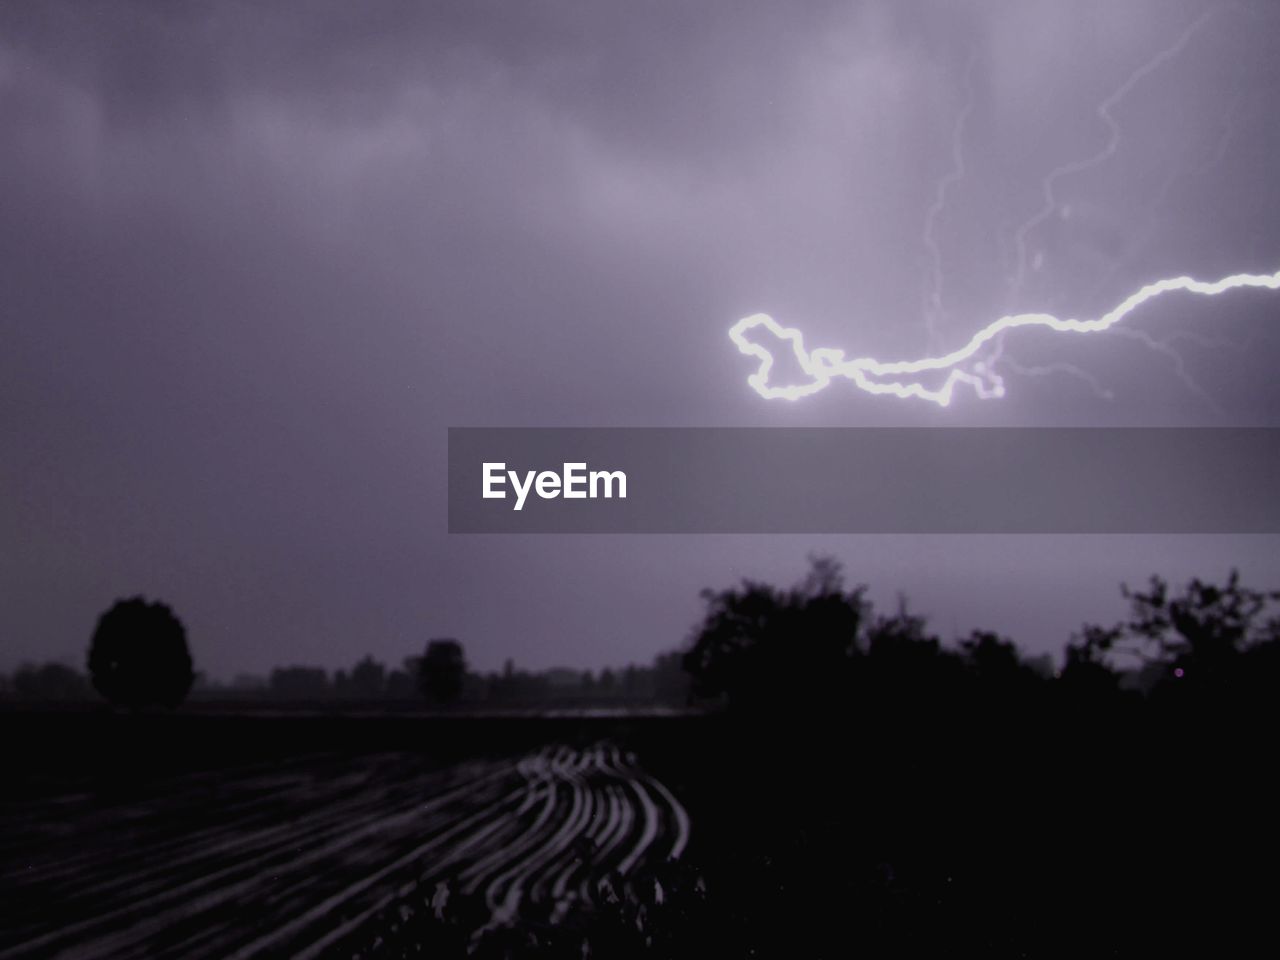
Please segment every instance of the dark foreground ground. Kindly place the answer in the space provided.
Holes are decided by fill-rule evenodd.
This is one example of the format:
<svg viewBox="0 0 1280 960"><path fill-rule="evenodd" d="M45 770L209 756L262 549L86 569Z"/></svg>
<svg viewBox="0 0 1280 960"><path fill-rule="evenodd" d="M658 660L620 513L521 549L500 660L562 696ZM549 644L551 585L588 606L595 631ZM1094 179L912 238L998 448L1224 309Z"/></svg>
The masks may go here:
<svg viewBox="0 0 1280 960"><path fill-rule="evenodd" d="M12 713L0 715L6 765L0 812L0 957L517 956L843 957L847 956L1138 957L1199 945L1230 956L1271 954L1278 846L1275 735L1260 716L1169 714L1144 706L1062 710L1031 706L976 714L896 713L882 702L877 709L809 717L374 717Z"/></svg>

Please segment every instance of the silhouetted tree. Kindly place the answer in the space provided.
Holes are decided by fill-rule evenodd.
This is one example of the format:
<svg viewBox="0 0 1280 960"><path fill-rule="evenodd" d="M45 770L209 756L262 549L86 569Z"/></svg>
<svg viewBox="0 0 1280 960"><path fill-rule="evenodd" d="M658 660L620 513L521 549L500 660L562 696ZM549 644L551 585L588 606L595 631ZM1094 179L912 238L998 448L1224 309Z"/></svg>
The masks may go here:
<svg viewBox="0 0 1280 960"><path fill-rule="evenodd" d="M1067 648L1067 665L1062 678L1089 670L1097 683L1105 670L1114 675L1113 664L1127 660L1140 664L1142 679L1157 692L1177 690L1185 693L1218 694L1255 684L1280 654L1280 620L1270 613L1271 604L1280 600L1280 593L1257 591L1242 586L1234 570L1222 586L1193 579L1178 596L1173 595L1164 579L1153 577L1145 591L1121 588L1131 607L1130 619L1109 627L1086 625L1080 638Z"/></svg>
<svg viewBox="0 0 1280 960"><path fill-rule="evenodd" d="M926 618L909 612L905 599L900 598L898 611L894 615L876 617L867 628L865 642L860 648L867 660L866 667L883 676L904 676L923 675L942 652L940 639L928 631Z"/></svg>
<svg viewBox="0 0 1280 960"><path fill-rule="evenodd" d="M447 704L456 701L462 692L466 670L464 651L461 643L452 639L433 639L428 642L424 655L419 663L419 688L427 699L436 703Z"/></svg>
<svg viewBox="0 0 1280 960"><path fill-rule="evenodd" d="M194 674L183 625L168 606L160 602L148 603L142 596L118 601L100 618L92 639L88 657L88 669L94 687L111 703L135 709L148 706L176 707L184 700L194 681Z"/></svg>
<svg viewBox="0 0 1280 960"><path fill-rule="evenodd" d="M1280 598L1280 594L1256 591L1240 586L1238 572L1232 571L1225 585L1219 586L1193 579L1180 597L1170 597L1165 582L1153 577L1147 593L1125 591L1132 604L1133 616L1128 626L1130 632L1156 648L1160 659L1167 661L1175 671L1180 668L1191 683L1228 683L1238 671L1242 655L1253 645L1276 639L1276 620L1264 621L1263 616L1269 603Z"/></svg>
<svg viewBox="0 0 1280 960"><path fill-rule="evenodd" d="M1002 718L1011 710L1022 712L1043 700L1046 682L1053 676L1051 659L1048 669L1038 669L1023 658L1015 644L993 632L978 630L959 642L959 666L965 680L968 707Z"/></svg>
<svg viewBox="0 0 1280 960"><path fill-rule="evenodd" d="M690 687L690 676L684 671L682 654L676 651L658 655L647 672L650 678L650 696L659 701L675 705L685 705L689 701Z"/></svg>
<svg viewBox="0 0 1280 960"><path fill-rule="evenodd" d="M1018 676L1024 668L1015 644L990 631L974 631L969 638L961 641L959 645L967 667L978 677L998 682Z"/></svg>
<svg viewBox="0 0 1280 960"><path fill-rule="evenodd" d="M816 558L803 582L788 591L748 580L738 588L721 591L703 590L706 612L682 663L692 678L697 696L727 699L732 705L810 704L840 686L857 646L858 634L868 612L863 586L846 592L838 562L827 558Z"/></svg>
<svg viewBox="0 0 1280 960"><path fill-rule="evenodd" d="M1023 659L1014 643L992 632L978 630L959 643L962 660L971 677L975 679L983 690L1011 693L1025 692L1039 685L1044 678L1041 674Z"/></svg>
<svg viewBox="0 0 1280 960"><path fill-rule="evenodd" d="M1097 702L1114 698L1120 691L1120 675L1109 662L1109 655L1121 634L1117 629L1086 625L1076 639L1068 643L1065 649L1064 664L1058 679L1060 689L1071 698L1083 701Z"/></svg>
<svg viewBox="0 0 1280 960"><path fill-rule="evenodd" d="M349 680L349 695L361 699L375 699L382 696L385 690L386 676L386 669L382 664L374 660L371 655L367 655L352 668Z"/></svg>
<svg viewBox="0 0 1280 960"><path fill-rule="evenodd" d="M401 669L395 669L389 672L386 679L386 694L389 699L406 700L414 696L416 689L416 678L418 674L418 665L420 658L416 657L406 658Z"/></svg>

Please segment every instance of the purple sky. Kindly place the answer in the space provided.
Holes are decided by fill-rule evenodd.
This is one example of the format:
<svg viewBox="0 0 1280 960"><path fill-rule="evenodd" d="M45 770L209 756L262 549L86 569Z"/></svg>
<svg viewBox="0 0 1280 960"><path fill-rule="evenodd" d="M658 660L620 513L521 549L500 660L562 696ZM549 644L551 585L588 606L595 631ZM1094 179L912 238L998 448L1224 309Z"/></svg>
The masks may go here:
<svg viewBox="0 0 1280 960"><path fill-rule="evenodd" d="M1006 631L1033 651L1056 649L1082 621L1120 615L1119 581L1223 575L1235 564L1257 585L1280 586L1276 537L448 537L444 501L445 428L452 425L1275 424L1280 421L1280 298L1263 293L1163 301L1130 324L1169 348L1110 334L1067 341L1037 332L1007 345L1021 368L1069 362L1085 374L1017 375L1002 402L960 397L948 411L867 396L840 384L800 404L766 403L745 385L752 366L725 336L738 317L761 310L807 331L813 343L897 358L924 353L931 270L925 218L952 163L957 119L969 104L959 146L964 168L933 223L943 276L936 340L955 345L1007 308L1097 314L1152 278L1280 269L1278 6L1228 3L1184 38L1207 4L1177 0L954 3L692 4L643 3L0 4L0 669L30 659L80 660L97 615L120 595L162 597L185 620L198 665L217 678L288 662L346 665L367 652L394 662L437 635L459 636L475 665L605 665L645 659L682 641L699 610L697 590L748 576L794 580L810 551L834 554L887 605L903 590L946 637L981 625ZM1016 234L1040 208L1045 175L1108 146L1100 105L1148 65L1111 112L1122 134L1112 156L1055 183L1060 207L1028 234L1026 281L1015 286Z"/></svg>

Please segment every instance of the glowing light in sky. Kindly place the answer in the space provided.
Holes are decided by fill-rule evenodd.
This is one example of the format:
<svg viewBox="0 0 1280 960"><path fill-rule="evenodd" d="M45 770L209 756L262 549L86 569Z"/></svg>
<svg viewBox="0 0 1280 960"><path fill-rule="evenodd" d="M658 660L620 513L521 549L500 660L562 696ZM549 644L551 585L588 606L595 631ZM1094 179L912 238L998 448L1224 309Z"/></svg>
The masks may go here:
<svg viewBox="0 0 1280 960"><path fill-rule="evenodd" d="M1063 319L1047 313L1011 313L988 324L957 350L916 360L886 362L869 357L847 359L843 350L831 348L807 350L800 330L784 327L764 313L746 317L732 327L729 335L740 351L761 361L747 382L764 398L794 400L817 393L837 379L848 380L866 393L924 400L946 407L953 399L957 385L969 386L980 399L1004 397L1006 383L997 371L1034 376L1066 372L1086 382L1101 399L1112 399L1112 393L1091 374L1061 360L1033 366L1020 365L1007 352L1004 333L1020 327L1043 327L1058 332L1093 333L1107 330L1134 340L1171 359L1178 379L1212 406L1212 399L1193 381L1170 338L1162 341L1139 329L1113 328L1149 300L1174 290L1213 296L1241 287L1280 289L1280 274L1267 275L1237 274L1211 283L1184 276L1160 280L1145 286L1098 319ZM1014 269L1008 279L1012 304L1021 296L1029 274L1040 269L1042 254L1032 255L1031 236L1056 213L1066 216L1067 207L1060 203L1056 190L1061 180L1102 166L1118 155L1123 133L1114 112L1144 80L1180 56L1216 14L1210 8L1189 25L1170 44L1132 72L1094 111L1108 132L1105 144L1092 155L1055 167L1042 181L1042 205L1013 235ZM943 316L944 263L936 231L951 189L965 179L964 138L966 124L975 106L972 76L975 60L972 53L965 71L964 99L952 131L952 167L935 182L935 197L926 214L922 240L929 258L924 318L928 335L925 350L932 354L939 336L938 322ZM805 383L780 386L768 382L775 358L770 348L747 337L757 326L788 343L800 368L810 379ZM1229 115L1216 159L1223 153L1233 125ZM1177 174L1166 182L1160 198L1171 189Z"/></svg>
<svg viewBox="0 0 1280 960"><path fill-rule="evenodd" d="M799 329L784 327L767 314L755 314L739 320L728 332L739 351L760 361L757 370L747 379L750 386L763 398L797 400L821 391L836 379L847 379L868 394L922 399L946 407L951 401L958 383L971 387L980 399L1003 397L1005 390L1003 379L979 355L983 347L1003 332L1018 328L1043 327L1057 332L1094 333L1115 326L1147 302L1169 292L1182 291L1213 297L1238 288L1280 289L1280 270L1273 274L1235 274L1210 283L1185 276L1162 279L1146 285L1097 319L1065 319L1046 313L1024 313L1001 316L973 335L967 343L950 353L914 360L884 361L869 357L846 359L843 350L834 348L806 349ZM760 327L789 344L800 367L811 379L808 383L783 386L770 386L769 377L775 358L769 348L748 338L747 333ZM928 387L911 377L949 370L940 386Z"/></svg>

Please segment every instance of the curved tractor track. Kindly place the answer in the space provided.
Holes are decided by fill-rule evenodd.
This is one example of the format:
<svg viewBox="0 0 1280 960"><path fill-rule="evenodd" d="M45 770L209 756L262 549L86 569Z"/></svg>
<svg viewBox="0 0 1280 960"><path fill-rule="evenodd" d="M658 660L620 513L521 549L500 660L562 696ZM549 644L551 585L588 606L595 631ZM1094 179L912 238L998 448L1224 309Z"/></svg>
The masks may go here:
<svg viewBox="0 0 1280 960"><path fill-rule="evenodd" d="M689 839L689 815L667 788L639 767L634 757L607 743L583 749L554 745L517 759L476 761L442 770L425 769L422 760L401 753L362 758L314 757L171 780L139 797L111 800L85 792L0 807L6 830L0 841L0 958L183 958L314 957L376 925L397 904L463 893L485 905L484 929L516 923L529 910L556 922L626 884L645 869L681 856Z"/></svg>

